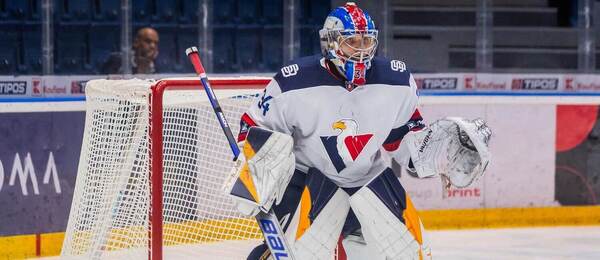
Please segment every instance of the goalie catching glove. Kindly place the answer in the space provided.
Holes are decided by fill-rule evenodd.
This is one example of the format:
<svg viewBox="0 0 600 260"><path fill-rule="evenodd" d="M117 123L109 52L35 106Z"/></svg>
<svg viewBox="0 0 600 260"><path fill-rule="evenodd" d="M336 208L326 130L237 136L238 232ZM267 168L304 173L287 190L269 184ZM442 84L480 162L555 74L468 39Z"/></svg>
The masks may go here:
<svg viewBox="0 0 600 260"><path fill-rule="evenodd" d="M460 188L468 186L485 173L491 157L488 147L488 143L491 136L491 131L483 119L468 120L456 117L448 117L436 121L420 131L407 133L402 143L408 148L414 168L408 171L421 178L430 177L439 174L445 182L449 181L454 186Z"/></svg>
<svg viewBox="0 0 600 260"><path fill-rule="evenodd" d="M228 184L225 188L232 195L239 211L243 214L249 216L255 216L261 210L267 213L274 202L279 203L295 169L295 157L293 153L293 138L289 135L256 127L252 127L248 132L246 139L242 144L242 153L239 157Z"/></svg>

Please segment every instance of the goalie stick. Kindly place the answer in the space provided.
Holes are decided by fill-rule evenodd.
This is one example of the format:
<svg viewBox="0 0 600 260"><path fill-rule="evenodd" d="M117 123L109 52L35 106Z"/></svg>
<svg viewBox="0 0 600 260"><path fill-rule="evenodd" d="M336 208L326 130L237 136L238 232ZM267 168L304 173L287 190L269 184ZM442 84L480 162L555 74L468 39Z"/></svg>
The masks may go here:
<svg viewBox="0 0 600 260"><path fill-rule="evenodd" d="M272 209L265 213L261 207L261 210L255 217L258 224L264 236L267 245L274 259L295 259L284 235L283 230ZM238 164L242 163L238 158L240 154L240 150L237 145L236 141L228 124L214 92L210 86L205 70L201 62L197 47L191 47L186 50L186 54L193 65L196 72L200 79L212 107L215 113L221 127L227 139L234 156L233 160Z"/></svg>

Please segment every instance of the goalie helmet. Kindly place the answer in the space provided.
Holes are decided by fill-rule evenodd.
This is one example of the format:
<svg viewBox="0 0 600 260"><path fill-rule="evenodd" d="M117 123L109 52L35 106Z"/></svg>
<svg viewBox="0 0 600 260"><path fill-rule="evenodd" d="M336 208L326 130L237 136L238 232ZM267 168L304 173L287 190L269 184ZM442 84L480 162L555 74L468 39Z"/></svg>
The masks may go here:
<svg viewBox="0 0 600 260"><path fill-rule="evenodd" d="M331 12L326 19L323 28L319 31L321 48L322 52L326 59L330 60L345 77L348 82L357 85L364 85L366 72L371 67L371 60L376 52L378 31L375 28L374 22L369 15L352 2L348 2L344 6L338 7Z"/></svg>

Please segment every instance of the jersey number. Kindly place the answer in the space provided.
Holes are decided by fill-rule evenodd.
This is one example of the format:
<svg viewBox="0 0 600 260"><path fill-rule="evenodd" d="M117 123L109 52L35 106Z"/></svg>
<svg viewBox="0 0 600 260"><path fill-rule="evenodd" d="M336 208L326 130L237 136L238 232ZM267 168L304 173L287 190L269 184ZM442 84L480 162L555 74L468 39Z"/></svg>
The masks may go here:
<svg viewBox="0 0 600 260"><path fill-rule="evenodd" d="M258 103L258 108L263 110L263 115L264 117L269 109L270 104L268 103L273 97L269 95L270 96L267 96L266 91L265 89L263 92L263 94Z"/></svg>

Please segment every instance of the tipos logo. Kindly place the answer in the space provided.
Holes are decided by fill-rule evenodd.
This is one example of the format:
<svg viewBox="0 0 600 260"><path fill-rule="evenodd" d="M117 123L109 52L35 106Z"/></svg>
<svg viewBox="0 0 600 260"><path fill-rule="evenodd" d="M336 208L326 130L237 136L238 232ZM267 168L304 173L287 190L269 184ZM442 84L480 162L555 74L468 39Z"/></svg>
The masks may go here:
<svg viewBox="0 0 600 260"><path fill-rule="evenodd" d="M26 94L27 85L27 81L0 81L0 95L22 95Z"/></svg>
<svg viewBox="0 0 600 260"><path fill-rule="evenodd" d="M332 128L338 132L337 135L331 136L322 136L320 137L323 144L329 157L337 171L340 172L357 159L373 135L372 133L358 134L358 124L355 120L349 119L343 119L333 123Z"/></svg>
<svg viewBox="0 0 600 260"><path fill-rule="evenodd" d="M457 87L457 83L458 79L456 78L424 78L422 79L417 79L417 85L422 89L456 89Z"/></svg>
<svg viewBox="0 0 600 260"><path fill-rule="evenodd" d="M520 79L516 78L512 80L512 89L535 90L558 90L558 84L559 80L556 78L534 78Z"/></svg>

